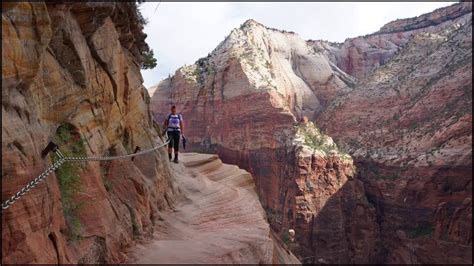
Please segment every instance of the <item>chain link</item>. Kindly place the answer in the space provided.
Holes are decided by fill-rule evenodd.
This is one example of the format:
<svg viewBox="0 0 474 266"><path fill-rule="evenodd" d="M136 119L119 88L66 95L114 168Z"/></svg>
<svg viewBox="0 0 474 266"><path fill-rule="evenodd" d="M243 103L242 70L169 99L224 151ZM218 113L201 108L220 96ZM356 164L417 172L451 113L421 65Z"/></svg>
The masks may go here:
<svg viewBox="0 0 474 266"><path fill-rule="evenodd" d="M114 160L130 158L136 156L148 153L156 150L168 144L170 140L167 140L166 142L159 146L146 150L131 154L121 155L117 156L97 157L80 157L82 156L76 157L65 157L66 161L103 161Z"/></svg>
<svg viewBox="0 0 474 266"><path fill-rule="evenodd" d="M69 161L99 161L114 160L130 158L136 156L148 153L156 150L167 145L170 141L169 139L164 143L156 147L146 150L131 154L117 156L103 157L67 157L62 154L59 149L54 150L56 154L59 158L59 160L49 167L37 177L31 181L24 187L4 202L2 204L2 211L8 208L24 195L36 186L39 182L43 181L46 177L61 166L64 162Z"/></svg>
<svg viewBox="0 0 474 266"><path fill-rule="evenodd" d="M2 208L3 210L8 208L12 205L20 198L29 191L33 188L40 182L44 180L47 176L55 170L59 168L65 161L65 160L66 159L62 158L49 167L42 173L37 177L31 181L24 187L15 194L9 198L9 199L2 203Z"/></svg>

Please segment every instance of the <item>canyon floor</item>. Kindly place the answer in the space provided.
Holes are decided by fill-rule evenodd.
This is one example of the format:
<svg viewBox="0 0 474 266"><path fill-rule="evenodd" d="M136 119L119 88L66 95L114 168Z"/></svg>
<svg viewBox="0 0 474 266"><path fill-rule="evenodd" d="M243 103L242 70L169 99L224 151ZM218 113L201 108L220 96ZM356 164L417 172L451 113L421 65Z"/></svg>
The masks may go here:
<svg viewBox="0 0 474 266"><path fill-rule="evenodd" d="M171 164L172 173L178 186L181 191L174 209L166 213L161 213L153 239L134 246L129 252L129 263L137 263L141 264L152 263L286 263L299 264L298 260L275 241L272 241L269 225L265 220L264 212L258 200L252 176L247 172L233 165L223 164L216 155L192 153L181 154L181 164Z"/></svg>

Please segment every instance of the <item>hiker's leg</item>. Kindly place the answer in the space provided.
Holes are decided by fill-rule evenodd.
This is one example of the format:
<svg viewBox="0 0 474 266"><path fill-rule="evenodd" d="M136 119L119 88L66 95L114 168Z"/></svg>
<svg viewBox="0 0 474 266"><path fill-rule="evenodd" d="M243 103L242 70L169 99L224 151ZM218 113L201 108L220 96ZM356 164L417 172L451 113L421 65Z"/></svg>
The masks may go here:
<svg viewBox="0 0 474 266"><path fill-rule="evenodd" d="M170 141L168 145L168 155L170 161L172 158L172 153L173 141L173 137L172 132L169 131L167 132L168 138Z"/></svg>
<svg viewBox="0 0 474 266"><path fill-rule="evenodd" d="M175 157L176 161L178 159L179 149L180 133L181 132L177 131L175 132L174 141L174 149Z"/></svg>

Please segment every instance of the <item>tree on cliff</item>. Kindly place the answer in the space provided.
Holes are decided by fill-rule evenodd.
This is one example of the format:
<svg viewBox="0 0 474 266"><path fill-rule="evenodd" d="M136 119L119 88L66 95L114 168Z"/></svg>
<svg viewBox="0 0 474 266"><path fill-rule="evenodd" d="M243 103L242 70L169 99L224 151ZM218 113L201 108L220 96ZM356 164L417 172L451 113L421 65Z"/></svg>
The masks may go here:
<svg viewBox="0 0 474 266"><path fill-rule="evenodd" d="M141 52L142 57L141 60L141 69L152 69L157 66L157 61L154 57L154 53L152 49L150 49L148 45L145 45ZM139 9L138 6L145 2L145 1L141 0L137 0L139 1L129 3L133 9L137 19L142 28L145 25L149 22L148 19L144 18Z"/></svg>
<svg viewBox="0 0 474 266"><path fill-rule="evenodd" d="M144 51L142 52L143 60L141 64L141 68L144 69L152 69L157 66L157 61L155 57L154 59L154 54L153 49L148 49L150 50Z"/></svg>

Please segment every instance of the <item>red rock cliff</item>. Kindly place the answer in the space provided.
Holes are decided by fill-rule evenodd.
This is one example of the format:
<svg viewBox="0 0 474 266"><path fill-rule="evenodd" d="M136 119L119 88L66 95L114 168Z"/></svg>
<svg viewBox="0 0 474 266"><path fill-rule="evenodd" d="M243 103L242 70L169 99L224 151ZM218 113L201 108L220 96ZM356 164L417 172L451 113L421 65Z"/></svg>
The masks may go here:
<svg viewBox="0 0 474 266"><path fill-rule="evenodd" d="M376 69L362 80L351 92L334 102L318 119L319 124L332 136L340 142L347 144L360 170L369 198L377 208L386 252L386 261L393 263L465 263L472 262L472 40L472 13L467 13L453 21L464 20L461 24L455 23L448 27L431 26L431 31L416 34L406 43L404 48L396 54L384 65ZM471 2L449 7L455 10L471 10ZM449 13L442 10L421 17L430 17L437 21L436 16L441 13L450 18ZM407 25L399 21L395 25Z"/></svg>
<svg viewBox="0 0 474 266"><path fill-rule="evenodd" d="M140 72L141 52L147 48L140 20L134 3L84 3L2 2L2 201L7 199L43 171L51 162L51 157L42 158L41 153L50 140L61 141L61 149L75 153L80 151L91 156L130 153L137 145L144 149L161 143L148 110L149 97L142 83ZM158 152L148 156L138 157L133 160L113 161L107 164L92 162L69 166L54 173L2 213L2 263L99 263L124 261L122 250L138 237L151 234L159 210L168 208L174 193L164 153Z"/></svg>
<svg viewBox="0 0 474 266"><path fill-rule="evenodd" d="M332 43L324 41L309 41L310 44L319 50L325 50L328 57L340 68L346 73L357 78L362 78L376 68L384 64L394 55L403 48L413 36L422 33L438 32L442 30L448 30L455 25L465 24L470 20L468 15L472 10L472 4L469 2L461 4L448 6L420 16L412 18L396 20L385 25L378 31L368 35L347 39L342 43Z"/></svg>
<svg viewBox="0 0 474 266"><path fill-rule="evenodd" d="M472 171L471 125L472 81L471 3L460 3L414 18L389 23L376 33L337 44L320 41L303 41L297 34L267 28L251 19L235 30L212 52L192 65L179 68L174 76L151 88L154 117L161 123L170 105L175 103L184 115L187 136L192 150L216 152L225 162L237 164L251 172L255 178L258 193L272 227L283 236L290 227L296 230L296 243L290 245L303 262L336 262L345 263L368 262L447 262L472 263L471 201ZM337 141L336 150L347 149L354 160L345 161L342 151L334 153L322 146L318 137L308 152L307 144L298 142L300 134L294 126L304 115Z"/></svg>
<svg viewBox="0 0 474 266"><path fill-rule="evenodd" d="M346 162L337 155L327 154L317 145L304 155L300 152L304 144L296 142L297 132L294 126L299 118L305 116L314 117L341 94L349 92L354 84L353 79L342 71L323 54L316 51L297 35L268 28L250 19L229 35L208 57L199 60L196 64L179 69L175 76L162 82L155 91L152 98L152 107L158 120L163 120L171 103L177 104L184 116L186 127L185 133L193 150L217 153L227 163L237 164L251 172L255 178L258 193L272 227L284 239L289 229L297 229L297 245L292 248L302 258L309 257L309 261L313 261L316 247L322 258L334 262L376 261L376 233L363 229L377 227L374 208L365 200L364 189L359 181L353 180L352 162ZM328 200L332 205L335 211L321 220L317 218ZM349 224L349 217L358 215L367 219L364 226L356 227L357 223ZM368 244L369 248L362 248L355 240L356 234ZM333 247L335 242L343 249L342 253ZM335 239L330 230L337 230L339 237ZM320 152L311 163L311 154ZM320 183L332 189L321 189ZM351 204L360 206L356 211ZM339 192L344 186L345 192ZM333 225L330 229L327 222Z"/></svg>

